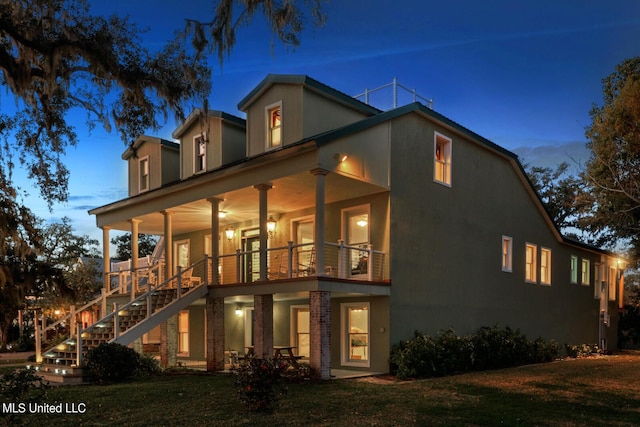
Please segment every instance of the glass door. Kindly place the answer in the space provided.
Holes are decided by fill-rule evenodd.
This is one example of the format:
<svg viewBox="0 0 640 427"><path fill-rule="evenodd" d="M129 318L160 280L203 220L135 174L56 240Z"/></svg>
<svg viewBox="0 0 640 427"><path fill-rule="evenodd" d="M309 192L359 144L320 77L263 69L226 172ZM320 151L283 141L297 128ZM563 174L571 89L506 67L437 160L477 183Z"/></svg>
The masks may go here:
<svg viewBox="0 0 640 427"><path fill-rule="evenodd" d="M298 356L309 357L310 353L310 314L308 306L291 306L291 316L292 346L296 347L296 353Z"/></svg>
<svg viewBox="0 0 640 427"><path fill-rule="evenodd" d="M362 276L367 275L369 266L369 256L367 251L363 250L358 250L357 248L368 249L370 232L369 209L369 205L343 210L343 229L345 244L349 247L347 259L348 264L347 269L350 276Z"/></svg>
<svg viewBox="0 0 640 427"><path fill-rule="evenodd" d="M255 229L253 230L247 230L243 231L243 252L245 253L243 257L243 282L254 282L260 280L260 256L259 252L260 246L259 229Z"/></svg>
<svg viewBox="0 0 640 427"><path fill-rule="evenodd" d="M314 224L313 217L304 218L292 221L293 226L294 242L296 246L293 255L293 269L297 271L297 276L309 276L315 274L314 253Z"/></svg>

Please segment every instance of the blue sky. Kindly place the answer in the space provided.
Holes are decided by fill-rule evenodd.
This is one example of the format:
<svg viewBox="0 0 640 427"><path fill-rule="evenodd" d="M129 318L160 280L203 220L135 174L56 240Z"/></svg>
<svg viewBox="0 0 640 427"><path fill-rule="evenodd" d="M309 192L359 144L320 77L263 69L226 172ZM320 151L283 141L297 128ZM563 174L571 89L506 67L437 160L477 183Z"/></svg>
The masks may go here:
<svg viewBox="0 0 640 427"><path fill-rule="evenodd" d="M324 6L329 20L324 28L306 28L301 37L301 45L295 49L282 47L270 34L261 17L257 17L252 25L241 30L234 50L221 67L215 58L210 59L214 67L210 107L238 115L237 104L268 73L306 74L347 94L355 95L390 82L395 77L402 84L435 101L435 110L500 145L519 154L524 163L555 165L563 161L586 160L584 129L590 122L588 113L593 103L601 103L601 81L624 59L640 55L640 0L566 0L525 2L506 0L409 1L333 0ZM90 134L81 120L77 126L80 141L78 147L70 149L66 158L71 173L69 201L50 212L36 196L27 203L40 216L48 220L70 216L77 232L101 239L101 233L86 210L126 197L126 163L120 158L125 146L116 133L109 134L97 128ZM92 13L128 15L140 26L150 28L142 40L151 50L170 39L174 31L184 25L184 18L209 19L213 9L213 0L112 0L105 2L95 0ZM155 135L169 139L176 125L172 120ZM22 186L35 195L37 191L28 183Z"/></svg>

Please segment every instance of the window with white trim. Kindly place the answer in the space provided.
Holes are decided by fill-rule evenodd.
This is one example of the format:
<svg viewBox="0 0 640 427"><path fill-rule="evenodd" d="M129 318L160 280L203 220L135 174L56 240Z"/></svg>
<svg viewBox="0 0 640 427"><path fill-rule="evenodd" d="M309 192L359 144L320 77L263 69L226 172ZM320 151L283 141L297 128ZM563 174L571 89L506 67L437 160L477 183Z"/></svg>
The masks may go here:
<svg viewBox="0 0 640 427"><path fill-rule="evenodd" d="M578 257L574 255L571 255L570 264L570 283L575 284L579 283L578 282Z"/></svg>
<svg viewBox="0 0 640 427"><path fill-rule="evenodd" d="M586 259L582 258L581 284L585 286L589 286L590 284L590 259Z"/></svg>
<svg viewBox="0 0 640 427"><path fill-rule="evenodd" d="M615 301L616 297L617 272L617 271L616 267L612 266L611 265L609 269L608 292L608 297L609 301Z"/></svg>
<svg viewBox="0 0 640 427"><path fill-rule="evenodd" d="M189 310L179 311L178 318L178 354L182 356L189 356Z"/></svg>
<svg viewBox="0 0 640 427"><path fill-rule="evenodd" d="M551 264L552 260L551 253L551 249L545 248L541 248L540 269L540 278L541 284L550 285L551 283Z"/></svg>
<svg viewBox="0 0 640 427"><path fill-rule="evenodd" d="M282 142L282 132L281 127L282 109L281 102L268 106L266 110L267 122L267 149L275 148L281 146Z"/></svg>
<svg viewBox="0 0 640 427"><path fill-rule="evenodd" d="M368 367L370 363L370 329L369 306L369 302L362 302L358 303L345 303L341 304L342 343L342 356L341 361L343 365L350 366L364 366Z"/></svg>
<svg viewBox="0 0 640 427"><path fill-rule="evenodd" d="M537 283L537 245L527 243L525 251L525 281L529 283Z"/></svg>
<svg viewBox="0 0 640 427"><path fill-rule="evenodd" d="M602 290L603 274L603 265L600 263L595 263L594 270L594 298L596 299L600 299L600 295Z"/></svg>
<svg viewBox="0 0 640 427"><path fill-rule="evenodd" d="M451 187L451 165L452 143L451 139L435 131L434 140L434 181Z"/></svg>
<svg viewBox="0 0 640 427"><path fill-rule="evenodd" d="M139 192L148 191L150 187L149 170L149 157L147 156L139 159Z"/></svg>
<svg viewBox="0 0 640 427"><path fill-rule="evenodd" d="M503 236L502 239L502 271L507 272L512 272L512 245L513 241L511 237Z"/></svg>
<svg viewBox="0 0 640 427"><path fill-rule="evenodd" d="M207 167L207 161L206 157L207 147L206 136L204 133L195 137L194 138L194 173L200 173L206 171Z"/></svg>

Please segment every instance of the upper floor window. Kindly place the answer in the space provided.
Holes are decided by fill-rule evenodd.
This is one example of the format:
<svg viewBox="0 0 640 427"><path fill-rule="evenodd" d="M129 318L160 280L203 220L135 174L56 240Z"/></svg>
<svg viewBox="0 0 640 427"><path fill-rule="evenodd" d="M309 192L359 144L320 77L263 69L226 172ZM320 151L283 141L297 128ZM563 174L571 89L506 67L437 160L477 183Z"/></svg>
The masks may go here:
<svg viewBox="0 0 640 427"><path fill-rule="evenodd" d="M267 107L267 117L268 121L267 138L267 148L273 148L278 147L282 144L281 121L281 103L277 103L277 104Z"/></svg>
<svg viewBox="0 0 640 427"><path fill-rule="evenodd" d="M452 140L445 136L436 132L434 140L434 181L450 186L451 184L451 164Z"/></svg>
<svg viewBox="0 0 640 427"><path fill-rule="evenodd" d="M590 260L588 259L582 259L582 269L581 284L584 285L589 286L590 284Z"/></svg>
<svg viewBox="0 0 640 427"><path fill-rule="evenodd" d="M197 173L206 171L206 138L204 134L202 134L194 138L194 173Z"/></svg>
<svg viewBox="0 0 640 427"><path fill-rule="evenodd" d="M502 236L502 271L508 272L512 271L512 237Z"/></svg>
<svg viewBox="0 0 640 427"><path fill-rule="evenodd" d="M149 184L150 186L149 179L149 157L148 156L139 159L139 192L141 192L149 190Z"/></svg>
<svg viewBox="0 0 640 427"><path fill-rule="evenodd" d="M537 283L537 246L532 244L526 243L525 266L525 281L531 283Z"/></svg>
<svg viewBox="0 0 640 427"><path fill-rule="evenodd" d="M575 284L577 284L578 280L578 257L574 255L571 256L570 265L570 283Z"/></svg>
<svg viewBox="0 0 640 427"><path fill-rule="evenodd" d="M540 271L540 279L542 284L551 285L551 249L545 248L541 248Z"/></svg>

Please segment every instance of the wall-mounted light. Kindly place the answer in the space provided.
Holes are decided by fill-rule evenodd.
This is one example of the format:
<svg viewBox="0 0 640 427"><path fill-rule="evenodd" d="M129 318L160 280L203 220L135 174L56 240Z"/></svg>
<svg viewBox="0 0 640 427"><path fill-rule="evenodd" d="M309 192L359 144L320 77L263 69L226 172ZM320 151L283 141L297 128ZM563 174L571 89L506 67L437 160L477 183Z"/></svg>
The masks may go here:
<svg viewBox="0 0 640 427"><path fill-rule="evenodd" d="M235 230L233 227L229 226L225 229L225 235L227 239L228 244L231 246L235 235Z"/></svg>
<svg viewBox="0 0 640 427"><path fill-rule="evenodd" d="M269 238L272 238L275 232L277 222L276 221L273 217L273 216L270 215L267 221L267 229Z"/></svg>
<svg viewBox="0 0 640 427"><path fill-rule="evenodd" d="M335 153L333 157L334 157L334 159L340 163L345 161L348 159L348 155L343 153Z"/></svg>
<svg viewBox="0 0 640 427"><path fill-rule="evenodd" d="M243 313L242 307L240 306L236 306L235 310L235 314L238 316L241 316Z"/></svg>

